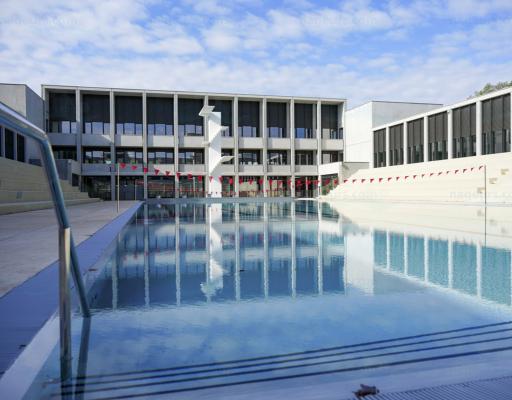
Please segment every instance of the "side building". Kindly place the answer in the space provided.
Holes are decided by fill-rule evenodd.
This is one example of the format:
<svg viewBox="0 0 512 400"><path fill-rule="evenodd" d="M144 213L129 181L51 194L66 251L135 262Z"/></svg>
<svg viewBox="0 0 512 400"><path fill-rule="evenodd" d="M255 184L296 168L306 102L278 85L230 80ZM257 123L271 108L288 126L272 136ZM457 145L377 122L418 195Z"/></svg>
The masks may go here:
<svg viewBox="0 0 512 400"><path fill-rule="evenodd" d="M45 107L44 114L45 127L51 141L56 159L68 159L69 174L75 176L83 190L87 190L91 196L109 200L116 198L116 181L119 168L120 199L139 199L161 197L203 197L209 194L210 179L222 179L222 197L276 196L313 197L317 195L320 185L320 165L325 164L342 164L344 144L343 139L346 101L342 99L164 91L43 85L42 92ZM204 105L213 105L222 115L222 125L226 127L222 135L222 156L232 156L231 161L222 165L220 178L207 176L208 164L206 121L198 114Z"/></svg>

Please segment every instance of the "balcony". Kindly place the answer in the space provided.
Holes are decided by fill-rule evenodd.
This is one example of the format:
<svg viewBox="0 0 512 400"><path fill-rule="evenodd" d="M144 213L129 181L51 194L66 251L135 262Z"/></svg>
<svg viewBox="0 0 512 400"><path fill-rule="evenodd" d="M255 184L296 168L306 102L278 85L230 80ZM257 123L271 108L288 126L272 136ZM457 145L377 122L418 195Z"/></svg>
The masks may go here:
<svg viewBox="0 0 512 400"><path fill-rule="evenodd" d="M180 136L179 141L179 145L180 147L191 148L201 148L205 147L205 137L203 136Z"/></svg>
<svg viewBox="0 0 512 400"><path fill-rule="evenodd" d="M267 139L268 149L290 149L291 145L291 139L289 138L269 138Z"/></svg>
<svg viewBox="0 0 512 400"><path fill-rule="evenodd" d="M115 143L116 147L142 147L143 145L143 137L138 135L115 135Z"/></svg>
<svg viewBox="0 0 512 400"><path fill-rule="evenodd" d="M263 138L259 137L239 137L239 148L248 148L259 149L263 148Z"/></svg>
<svg viewBox="0 0 512 400"><path fill-rule="evenodd" d="M110 175L111 168L111 166L113 171L115 167L110 164L106 164L102 163L95 164L83 163L82 166L82 174L85 175ZM125 169L129 169L129 165Z"/></svg>
<svg viewBox="0 0 512 400"><path fill-rule="evenodd" d="M174 148L175 142L174 136L168 135L148 135L147 138L147 143L148 147Z"/></svg>
<svg viewBox="0 0 512 400"><path fill-rule="evenodd" d="M322 149L325 150L333 150L338 151L343 150L344 144L344 140L342 139L322 139Z"/></svg>
<svg viewBox="0 0 512 400"><path fill-rule="evenodd" d="M290 175L291 173L291 166L289 165L268 165L267 168L267 173L271 174L286 175Z"/></svg>
<svg viewBox="0 0 512 400"><path fill-rule="evenodd" d="M76 146L77 140L77 134L69 133L64 134L60 133L48 133L48 136L52 145L65 146Z"/></svg>
<svg viewBox="0 0 512 400"><path fill-rule="evenodd" d="M307 138L303 138L299 139L297 137L295 140L295 149L298 150L316 150L318 146L318 142L317 139Z"/></svg>
<svg viewBox="0 0 512 400"><path fill-rule="evenodd" d="M316 165L295 165L295 173L298 174L305 174L318 175L318 166Z"/></svg>
<svg viewBox="0 0 512 400"><path fill-rule="evenodd" d="M217 172L222 175L234 175L235 171L234 165L228 164L221 164L216 171Z"/></svg>
<svg viewBox="0 0 512 400"><path fill-rule="evenodd" d="M148 168L148 175L151 176L159 176L174 175L175 173L175 168L174 164L150 164ZM155 173L155 169L159 169L159 173L158 175Z"/></svg>
<svg viewBox="0 0 512 400"><path fill-rule="evenodd" d="M263 173L263 165L239 165L239 173L249 174L256 175L262 175Z"/></svg>
<svg viewBox="0 0 512 400"><path fill-rule="evenodd" d="M89 134L82 134L81 138L83 147L84 146L109 147L111 147L110 146L112 142L109 135Z"/></svg>
<svg viewBox="0 0 512 400"><path fill-rule="evenodd" d="M204 173L205 171L205 165L203 164L180 164L178 167L179 172L184 173Z"/></svg>
<svg viewBox="0 0 512 400"><path fill-rule="evenodd" d="M224 148L234 148L235 146L235 142L233 137L222 137L221 143L221 147Z"/></svg>

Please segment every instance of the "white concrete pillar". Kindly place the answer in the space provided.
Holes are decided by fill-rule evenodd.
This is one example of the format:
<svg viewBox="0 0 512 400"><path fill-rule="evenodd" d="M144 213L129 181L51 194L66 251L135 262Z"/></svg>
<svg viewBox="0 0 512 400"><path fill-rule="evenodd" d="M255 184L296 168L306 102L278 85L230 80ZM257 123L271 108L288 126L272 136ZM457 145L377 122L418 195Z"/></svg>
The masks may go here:
<svg viewBox="0 0 512 400"><path fill-rule="evenodd" d="M233 126L234 148L234 170L235 174L234 179L234 186L233 188L235 193L235 197L239 197L239 144L238 121L238 97L234 97L233 102Z"/></svg>
<svg viewBox="0 0 512 400"><path fill-rule="evenodd" d="M448 159L452 159L453 157L453 112L451 109L447 111L447 143Z"/></svg>
<svg viewBox="0 0 512 400"><path fill-rule="evenodd" d="M389 166L390 164L390 130L389 126L386 126L385 131L385 151L386 153L385 158L386 166Z"/></svg>
<svg viewBox="0 0 512 400"><path fill-rule="evenodd" d="M321 189L321 177L319 173L319 170L321 163L322 136L321 113L321 108L322 106L321 101L317 101L316 106L316 120L317 142L317 175L318 183L316 186L316 192L317 196L321 194L320 187Z"/></svg>
<svg viewBox="0 0 512 400"><path fill-rule="evenodd" d="M235 275L235 295L236 301L240 301L241 296L240 289L240 217L240 207L239 209L240 204L236 202L235 207Z"/></svg>
<svg viewBox="0 0 512 400"><path fill-rule="evenodd" d="M295 168L295 126L294 122L295 106L294 99L291 99L289 105L289 120L290 144L290 158L291 176L292 182L291 197L294 198L296 194Z"/></svg>
<svg viewBox="0 0 512 400"><path fill-rule="evenodd" d="M180 251L180 227L179 208L179 204L174 204L175 212L175 275L176 297L176 303L179 307L181 303L181 284L180 263L180 255L179 257Z"/></svg>
<svg viewBox="0 0 512 400"><path fill-rule="evenodd" d="M262 188L264 197L267 197L266 187L266 183L268 175L268 155L267 150L268 144L267 137L268 139L267 124L267 99L263 98L261 102L260 125L261 125L263 142L262 157L263 170L263 174L264 184Z"/></svg>
<svg viewBox="0 0 512 400"><path fill-rule="evenodd" d="M429 156L428 135L428 116L423 117L423 162L428 162L429 160Z"/></svg>
<svg viewBox="0 0 512 400"><path fill-rule="evenodd" d="M110 116L110 141L111 141L110 145L111 157L112 163L117 163L118 161L116 156L115 145L115 98L113 90L110 90L109 96ZM116 201L116 173L115 168L111 168L111 199Z"/></svg>
<svg viewBox="0 0 512 400"><path fill-rule="evenodd" d="M263 273L264 293L264 297L268 299L269 291L269 233L268 212L268 208L269 204L264 202L263 206L264 214L264 254Z"/></svg>
<svg viewBox="0 0 512 400"><path fill-rule="evenodd" d="M478 156L482 155L482 145L483 141L482 130L482 103L479 99L476 103L476 155Z"/></svg>
<svg viewBox="0 0 512 400"><path fill-rule="evenodd" d="M81 94L80 89L76 88L75 93L76 116L75 118L77 127L76 142L76 148L77 162L79 166L80 175L78 176L79 182L79 187L81 190L82 182L82 162L83 164L82 143L83 128L82 119L82 109Z"/></svg>
<svg viewBox="0 0 512 400"><path fill-rule="evenodd" d="M143 173L144 191L144 199L148 199L148 174L150 173L149 169L147 153L147 96L146 91L143 91L142 96L142 126L143 132L142 130L143 152L143 160L144 166L148 167L148 173L144 174Z"/></svg>
<svg viewBox="0 0 512 400"><path fill-rule="evenodd" d="M207 195L210 191L210 184L209 180L207 176L210 170L210 166L209 147L205 144L203 147L204 157L205 171L205 175L203 181L205 197L207 197ZM203 118L203 128L204 142L208 142L210 139L208 122L208 118ZM205 95L203 101L203 106L208 106L208 95Z"/></svg>
<svg viewBox="0 0 512 400"><path fill-rule="evenodd" d="M176 174L179 170L179 128L178 111L179 113L178 106L178 94L174 93L173 96L173 110L174 118L173 122L174 142L174 165L175 171L174 178L175 198L179 197L178 183L177 174Z"/></svg>
<svg viewBox="0 0 512 400"><path fill-rule="evenodd" d="M292 202L291 207L292 224L291 247L291 275L290 279L291 285L292 297L295 298L296 296L296 223L295 204L296 203Z"/></svg>
<svg viewBox="0 0 512 400"><path fill-rule="evenodd" d="M410 160L409 161L408 142L408 133L407 122L404 122L403 125L403 151L404 151L403 155L404 165L407 164L409 164Z"/></svg>

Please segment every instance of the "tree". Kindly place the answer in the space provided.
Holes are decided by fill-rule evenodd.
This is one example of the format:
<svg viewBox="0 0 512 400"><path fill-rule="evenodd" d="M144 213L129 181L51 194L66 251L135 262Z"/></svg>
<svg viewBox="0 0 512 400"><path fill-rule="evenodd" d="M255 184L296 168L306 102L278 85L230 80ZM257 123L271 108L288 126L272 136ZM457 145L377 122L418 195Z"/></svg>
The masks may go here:
<svg viewBox="0 0 512 400"><path fill-rule="evenodd" d="M509 81L502 81L504 82L499 82L495 84L487 83L481 90L477 91L471 96L468 98L477 97L483 95L512 86L512 81L508 82Z"/></svg>

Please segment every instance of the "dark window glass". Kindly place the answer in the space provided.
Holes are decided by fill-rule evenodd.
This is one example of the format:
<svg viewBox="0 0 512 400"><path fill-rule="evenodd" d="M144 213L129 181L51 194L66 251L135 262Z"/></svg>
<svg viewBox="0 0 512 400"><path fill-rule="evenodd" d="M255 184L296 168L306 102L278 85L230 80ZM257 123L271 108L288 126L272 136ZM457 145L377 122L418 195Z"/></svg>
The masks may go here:
<svg viewBox="0 0 512 400"><path fill-rule="evenodd" d="M322 153L322 163L324 164L342 161L342 152L332 151L326 151Z"/></svg>
<svg viewBox="0 0 512 400"><path fill-rule="evenodd" d="M116 134L125 135L133 135L142 136L142 98L138 96L115 96L115 110Z"/></svg>
<svg viewBox="0 0 512 400"><path fill-rule="evenodd" d="M89 134L93 134L108 135L110 132L110 97L107 95L100 95L84 94L82 98L83 121L84 125L84 133Z"/></svg>
<svg viewBox="0 0 512 400"><path fill-rule="evenodd" d="M315 130L313 124L313 112L316 106L312 104L303 104L299 103L295 105L294 109L295 137L298 138L315 138Z"/></svg>
<svg viewBox="0 0 512 400"><path fill-rule="evenodd" d="M447 112L442 113L436 114L428 117L428 145L429 161L448 159L447 142Z"/></svg>
<svg viewBox="0 0 512 400"><path fill-rule="evenodd" d="M86 148L83 152L83 163L90 164L109 164L111 161L111 153L109 148ZM125 162L122 160L118 160L118 162Z"/></svg>
<svg viewBox="0 0 512 400"><path fill-rule="evenodd" d="M174 151L166 151L162 150L148 149L147 155L148 163L149 164L174 164Z"/></svg>
<svg viewBox="0 0 512 400"><path fill-rule="evenodd" d="M268 151L268 165L288 165L288 162L287 151Z"/></svg>
<svg viewBox="0 0 512 400"><path fill-rule="evenodd" d="M199 113L202 108L204 103L203 99L178 99L178 120L179 136L203 136L203 117L199 116Z"/></svg>
<svg viewBox="0 0 512 400"><path fill-rule="evenodd" d="M259 128L260 124L259 109L260 105L259 102L253 101L239 101L238 106L238 131L240 137L260 137L260 130Z"/></svg>
<svg viewBox="0 0 512 400"><path fill-rule="evenodd" d="M17 137L17 161L24 162L26 161L25 152L25 137L21 135L18 134Z"/></svg>
<svg viewBox="0 0 512 400"><path fill-rule="evenodd" d="M298 165L315 165L314 155L313 151L297 151L295 154L295 164Z"/></svg>
<svg viewBox="0 0 512 400"><path fill-rule="evenodd" d="M82 176L82 191L86 191L90 197L103 199L104 200L111 200L111 181L110 176L98 176L100 177Z"/></svg>
<svg viewBox="0 0 512 400"><path fill-rule="evenodd" d="M321 104L321 116L322 138L325 139L343 139L343 130L339 127L338 116L338 105Z"/></svg>
<svg viewBox="0 0 512 400"><path fill-rule="evenodd" d="M273 138L284 138L288 137L287 128L287 104L285 103L267 102L267 133L268 137Z"/></svg>
<svg viewBox="0 0 512 400"><path fill-rule="evenodd" d="M256 165L261 164L261 152L259 151L239 151L239 164L242 165Z"/></svg>
<svg viewBox="0 0 512 400"><path fill-rule="evenodd" d="M55 160L56 159L60 159L77 160L77 156L76 147L68 146L70 147L58 146L53 146L52 148Z"/></svg>
<svg viewBox="0 0 512 400"><path fill-rule="evenodd" d="M233 156L233 149L222 149L221 152L221 156ZM234 164L234 160L233 157L230 161L222 163L225 164Z"/></svg>
<svg viewBox="0 0 512 400"><path fill-rule="evenodd" d="M15 158L15 145L14 141L15 136L14 132L6 128L4 132L5 138L5 157L14 160Z"/></svg>
<svg viewBox="0 0 512 400"><path fill-rule="evenodd" d="M408 122L407 125L407 132L408 140L407 144L408 148L408 163L414 163L423 162L424 137L423 124L423 118L421 118L416 120Z"/></svg>
<svg viewBox="0 0 512 400"><path fill-rule="evenodd" d="M374 167L386 167L386 129L381 129L373 132L374 137Z"/></svg>
<svg viewBox="0 0 512 400"><path fill-rule="evenodd" d="M116 162L123 162L129 164L143 164L143 154L142 149L134 148L120 148L116 150Z"/></svg>
<svg viewBox="0 0 512 400"><path fill-rule="evenodd" d="M452 156L456 158L476 155L476 148L474 145L476 142L476 104L472 104L455 109L452 112L452 121L453 143Z"/></svg>
<svg viewBox="0 0 512 400"><path fill-rule="evenodd" d="M76 114L76 108L75 93L49 93L49 117L47 129L49 132L60 133L77 133Z"/></svg>
<svg viewBox="0 0 512 400"><path fill-rule="evenodd" d="M215 107L213 112L221 112L221 125L228 128L222 132L222 136L227 137L233 137L232 126L232 109L233 105L231 100L210 99L208 104Z"/></svg>
<svg viewBox="0 0 512 400"><path fill-rule="evenodd" d="M173 118L174 120L173 102L173 98L153 97L147 97L147 131L148 135L164 135L173 136Z"/></svg>
<svg viewBox="0 0 512 400"><path fill-rule="evenodd" d="M189 150L180 150L179 153L179 164L200 164L198 165L204 164L204 151L201 149L191 149Z"/></svg>
<svg viewBox="0 0 512 400"><path fill-rule="evenodd" d="M403 125L402 124L394 126L389 128L389 138L390 142L389 155L389 165L393 166L394 165L399 165L403 164Z"/></svg>
<svg viewBox="0 0 512 400"><path fill-rule="evenodd" d="M510 106L510 95L505 95L486 100L482 102L482 154L491 154L511 151L511 146Z"/></svg>

